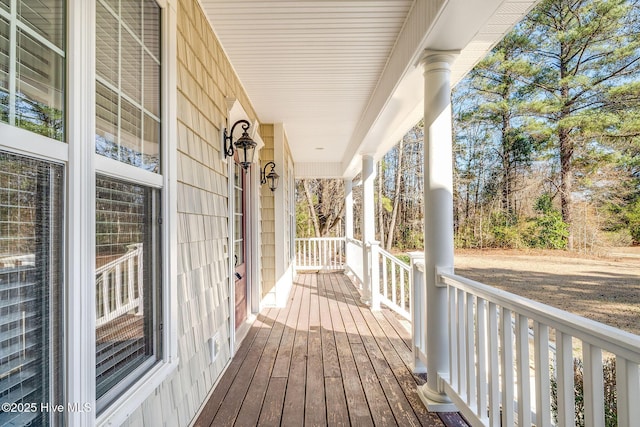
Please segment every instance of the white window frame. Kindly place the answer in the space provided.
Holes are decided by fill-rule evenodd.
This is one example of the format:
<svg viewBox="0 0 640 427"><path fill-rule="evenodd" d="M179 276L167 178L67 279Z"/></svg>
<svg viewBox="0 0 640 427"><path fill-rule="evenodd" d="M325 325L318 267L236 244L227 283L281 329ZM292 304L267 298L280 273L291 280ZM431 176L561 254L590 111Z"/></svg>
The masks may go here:
<svg viewBox="0 0 640 427"><path fill-rule="evenodd" d="M176 45L177 25L177 0L156 0L162 10L161 37L162 46L161 89L161 175L118 162L95 153L95 0L67 0L65 111L65 143L4 123L0 123L0 149L16 154L61 164L65 167L63 262L63 272L65 280L63 316L62 381L64 388L64 402L82 409L77 411L68 411L65 405L65 424L69 426L119 425L148 398L159 385L171 375L178 365L177 324L177 200L176 196L177 180L176 148L177 134L177 49ZM86 286L95 283L95 187L96 173L127 180L138 184L161 189L161 213L163 220L161 227L162 285L162 355L159 361L106 408L96 415L95 348L95 286Z"/></svg>
<svg viewBox="0 0 640 427"><path fill-rule="evenodd" d="M177 136L176 118L177 56L176 38L177 28L177 7L175 1L155 0L161 8L161 54L163 62L161 69L161 175L113 160L95 153L95 40L96 0L68 0L67 17L67 69L68 87L67 132L69 144L68 223L68 259L73 262L66 263L68 276L66 381L65 400L72 404L89 404L90 411L64 412L68 426L119 425L129 417L177 367L177 240L176 221L177 217L176 188L177 167L175 156ZM96 175L105 175L161 190L161 225L162 331L162 351L160 357L146 373L129 385L125 391L100 412L96 414L95 344L95 286L85 286L95 283L95 185Z"/></svg>
<svg viewBox="0 0 640 427"><path fill-rule="evenodd" d="M41 161L55 163L64 167L63 187L68 188L69 178L69 147L68 143L56 140L15 126L4 122L0 122L0 150L17 155L29 157ZM64 372L67 368L66 361L66 356L68 349L64 332L60 342L53 343L53 345L60 345L59 365L51 365L49 369L59 368L63 373L49 374L52 379L49 385L50 390L58 389L65 383ZM12 14L8 14L4 9L0 10L0 16L9 19L13 34L16 27L22 29L39 42L50 48L55 48L56 53L60 53L62 50L17 20L15 4L11 3ZM15 118L16 80L15 76L17 64L13 61L10 65L10 82L9 86L10 106L10 124ZM67 230L69 218L69 212L65 203L63 211L64 220L61 239L62 244L60 258L65 267L67 263ZM64 286L67 276L67 272L63 266L62 272L63 279L60 290L63 294L61 299L66 302L67 291ZM11 57L15 58L15 51L17 47L17 39L10 43ZM64 307L60 308L60 323L64 325L66 321L64 314ZM68 123L69 108L65 107L64 118ZM68 68L68 49L67 54L63 56ZM57 403L58 396L52 400ZM69 191L65 191L64 198ZM66 395L59 400L66 399Z"/></svg>

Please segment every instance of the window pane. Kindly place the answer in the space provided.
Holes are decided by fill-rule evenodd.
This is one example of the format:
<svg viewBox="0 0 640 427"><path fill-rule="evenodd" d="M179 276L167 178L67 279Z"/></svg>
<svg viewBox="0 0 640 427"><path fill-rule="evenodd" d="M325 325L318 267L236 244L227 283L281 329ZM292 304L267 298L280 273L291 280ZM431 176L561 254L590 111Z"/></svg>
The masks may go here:
<svg viewBox="0 0 640 427"><path fill-rule="evenodd" d="M0 7L1 7L6 10L9 10L10 4L10 0L0 0Z"/></svg>
<svg viewBox="0 0 640 427"><path fill-rule="evenodd" d="M160 156L160 123L149 115L145 114L144 121L144 141L143 152L144 154L142 158L144 169L154 172L159 172L160 168L159 162Z"/></svg>
<svg viewBox="0 0 640 427"><path fill-rule="evenodd" d="M120 6L111 10L99 0L97 14L97 27L105 30L97 33L97 50L104 52L97 55L97 105L96 152L134 166L160 174L160 158L161 136L159 119L161 110L159 47L160 12L158 7L147 4L142 0L121 0ZM144 47L143 42L151 43L149 47ZM145 13L143 24L143 9Z"/></svg>
<svg viewBox="0 0 640 427"><path fill-rule="evenodd" d="M96 82L96 152L110 158L118 159L118 95L99 82Z"/></svg>
<svg viewBox="0 0 640 427"><path fill-rule="evenodd" d="M64 47L65 34L64 33L64 2L57 0L40 0L36 1L30 0L19 0L17 13L20 20L48 40L60 48Z"/></svg>
<svg viewBox="0 0 640 427"><path fill-rule="evenodd" d="M141 162L141 155L142 123L141 110L123 98L121 100L121 135L120 156L120 160L128 164L136 166L140 166Z"/></svg>
<svg viewBox="0 0 640 427"><path fill-rule="evenodd" d="M131 35L128 31L123 30L121 34L122 46L122 91L138 103L142 103L141 92L142 70L142 47Z"/></svg>
<svg viewBox="0 0 640 427"><path fill-rule="evenodd" d="M126 24L128 28L137 38L141 38L142 18L142 4L140 0L122 0L121 3L121 13L124 24Z"/></svg>
<svg viewBox="0 0 640 427"><path fill-rule="evenodd" d="M157 117L160 117L160 93L159 89L160 75L160 65L145 51L144 60L144 108Z"/></svg>
<svg viewBox="0 0 640 427"><path fill-rule="evenodd" d="M119 25L116 17L111 14L99 1L96 6L96 71L97 75L103 78L108 82L117 87L119 75L119 50L118 43Z"/></svg>
<svg viewBox="0 0 640 427"><path fill-rule="evenodd" d="M147 48L155 58L160 59L160 26L158 25L160 21L160 8L155 0L144 0L144 13L143 17L144 21L144 43Z"/></svg>
<svg viewBox="0 0 640 427"><path fill-rule="evenodd" d="M44 402L60 403L61 397L59 375L60 336L56 335L61 329L60 317L62 280L60 267L63 217L62 199L58 196L63 189L62 167L6 153L0 151L0 402L26 404ZM46 412L0 412L0 425L49 425L51 420Z"/></svg>
<svg viewBox="0 0 640 427"><path fill-rule="evenodd" d="M57 140L64 140L64 119L63 115L64 93L64 60L57 54L37 41L29 35L18 29L17 64L16 124L20 127Z"/></svg>
<svg viewBox="0 0 640 427"><path fill-rule="evenodd" d="M156 272L159 267L156 257L158 241L153 212L158 202L158 192L149 188L104 177L97 177L96 186L96 392L99 399L141 365L157 360L159 356L158 321L159 281Z"/></svg>

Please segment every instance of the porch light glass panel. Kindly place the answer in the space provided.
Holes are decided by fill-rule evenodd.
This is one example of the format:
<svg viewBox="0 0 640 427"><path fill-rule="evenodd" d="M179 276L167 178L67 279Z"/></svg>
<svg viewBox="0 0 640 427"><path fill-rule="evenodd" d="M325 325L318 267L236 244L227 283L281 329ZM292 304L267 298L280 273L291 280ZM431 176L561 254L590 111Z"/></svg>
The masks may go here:
<svg viewBox="0 0 640 427"><path fill-rule="evenodd" d="M150 366L159 358L160 280L158 273L159 263L159 237L156 212L159 205L159 191L139 185L104 177L98 177L96 183L96 396L99 401L99 407L107 403L99 400L110 391L130 384L125 379L135 372L131 381L145 372L144 366ZM112 397L106 397L107 401L112 401Z"/></svg>
<svg viewBox="0 0 640 427"><path fill-rule="evenodd" d="M64 0L43 0L38 2L28 1L5 2L0 9L0 121L61 141L65 139L65 27L65 17ZM17 25L11 25L13 19ZM12 4L15 10L11 10Z"/></svg>
<svg viewBox="0 0 640 427"><path fill-rule="evenodd" d="M28 404L44 402L60 403L62 378L59 361L62 349L60 342L62 297L62 256L63 200L60 196L63 191L63 167L0 151L0 402L4 404ZM17 425L48 426L54 419L53 414L39 411L10 411L0 410L0 425Z"/></svg>
<svg viewBox="0 0 640 427"><path fill-rule="evenodd" d="M160 10L155 1L141 0L97 0L96 8L96 153L153 172L160 173L160 92L161 67L159 51L160 41Z"/></svg>

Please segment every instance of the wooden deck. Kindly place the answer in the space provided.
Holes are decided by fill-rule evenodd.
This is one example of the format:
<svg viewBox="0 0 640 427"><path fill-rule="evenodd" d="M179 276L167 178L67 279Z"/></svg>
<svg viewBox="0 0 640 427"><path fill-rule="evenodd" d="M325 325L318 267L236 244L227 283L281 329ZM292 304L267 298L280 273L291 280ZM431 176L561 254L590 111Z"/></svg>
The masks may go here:
<svg viewBox="0 0 640 427"><path fill-rule="evenodd" d="M411 373L410 336L388 309L373 313L359 302L359 293L344 274L301 274L296 278L288 306L282 309L267 309L260 314L197 420L194 426L322 426L326 425L355 426L467 426L458 414L435 414L427 412L416 393L416 385L425 381Z"/></svg>

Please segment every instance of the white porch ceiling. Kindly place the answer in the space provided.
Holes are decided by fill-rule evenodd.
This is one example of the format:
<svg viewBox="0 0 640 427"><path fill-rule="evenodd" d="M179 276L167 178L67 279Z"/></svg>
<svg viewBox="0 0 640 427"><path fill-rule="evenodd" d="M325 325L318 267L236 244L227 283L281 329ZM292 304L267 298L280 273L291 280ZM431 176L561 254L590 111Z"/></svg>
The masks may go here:
<svg viewBox="0 0 640 427"><path fill-rule="evenodd" d="M377 159L383 155L421 118L423 93L422 72L417 63L424 49L461 50L452 71L453 83L457 82L531 8L535 0L448 0L201 0L201 4L263 123L283 123L295 163L297 176L353 176L359 172L361 154L373 154Z"/></svg>

